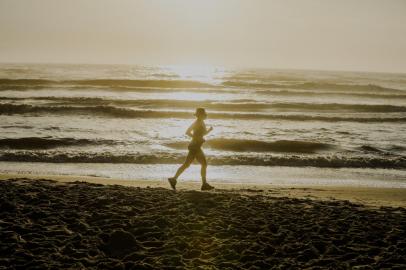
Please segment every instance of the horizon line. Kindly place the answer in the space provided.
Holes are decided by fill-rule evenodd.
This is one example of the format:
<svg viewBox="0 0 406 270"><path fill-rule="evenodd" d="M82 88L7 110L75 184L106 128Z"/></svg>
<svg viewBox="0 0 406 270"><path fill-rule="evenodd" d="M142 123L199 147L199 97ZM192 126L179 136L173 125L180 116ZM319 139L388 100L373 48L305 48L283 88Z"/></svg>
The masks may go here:
<svg viewBox="0 0 406 270"><path fill-rule="evenodd" d="M20 61L10 62L6 62L0 61L0 65L15 64L38 65L76 65L105 66L112 66L116 65L127 66L159 67L178 66L206 66L214 68L224 69L239 70L264 70L287 71L292 71L325 72L353 73L364 73L387 74L402 75L406 75L406 71L398 71L364 70L356 70L334 69L303 68L285 67L274 67L252 66L248 65L244 67L240 66L227 66L204 64L151 64L119 63L100 63L102 62L95 63L73 62L57 62L59 61L51 62L24 62Z"/></svg>

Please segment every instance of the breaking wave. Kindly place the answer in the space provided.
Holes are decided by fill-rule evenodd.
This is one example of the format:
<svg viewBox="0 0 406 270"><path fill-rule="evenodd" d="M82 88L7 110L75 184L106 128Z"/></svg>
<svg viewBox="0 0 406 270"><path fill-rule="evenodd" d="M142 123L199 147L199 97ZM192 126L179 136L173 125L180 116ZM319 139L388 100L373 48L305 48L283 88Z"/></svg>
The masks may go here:
<svg viewBox="0 0 406 270"><path fill-rule="evenodd" d="M283 140L272 142L267 142L255 140L233 139L219 138L221 139L215 139L209 140L205 143L205 147L208 147L217 150L240 152L281 152L304 153L315 153L322 150L327 150L335 147L329 144L319 143L315 142L297 141ZM175 142L166 144L168 146L177 149L185 149L188 142Z"/></svg>
<svg viewBox="0 0 406 270"><path fill-rule="evenodd" d="M87 139L61 138L51 138L29 137L25 137L23 138L14 138L0 139L0 148L17 149L49 149L58 147L77 146L89 145L102 144L110 144L113 142L104 140L95 141Z"/></svg>
<svg viewBox="0 0 406 270"><path fill-rule="evenodd" d="M352 157L344 156L300 156L296 155L278 156L267 155L263 156L254 155L250 156L233 155L231 156L218 156L208 157L210 165L241 165L264 166L283 166L304 167L308 166L317 167L342 168L381 168L406 169L406 157L387 157L383 158L377 157L362 157L356 156ZM117 155L110 153L91 153L87 152L77 153L71 153L52 151L47 151L33 152L29 151L9 152L5 151L0 154L0 161L46 162L57 163L125 163L148 164L181 164L184 160L184 155L176 154L152 154L148 155L136 154Z"/></svg>
<svg viewBox="0 0 406 270"><path fill-rule="evenodd" d="M338 84L334 83L314 82L308 82L292 84L265 83L261 83L238 81L227 81L222 83L225 86L239 87L254 88L262 88L295 89L299 89L308 90L317 89L325 91L346 91L369 92L389 92L394 93L405 94L405 90L386 87L378 85L372 84Z"/></svg>

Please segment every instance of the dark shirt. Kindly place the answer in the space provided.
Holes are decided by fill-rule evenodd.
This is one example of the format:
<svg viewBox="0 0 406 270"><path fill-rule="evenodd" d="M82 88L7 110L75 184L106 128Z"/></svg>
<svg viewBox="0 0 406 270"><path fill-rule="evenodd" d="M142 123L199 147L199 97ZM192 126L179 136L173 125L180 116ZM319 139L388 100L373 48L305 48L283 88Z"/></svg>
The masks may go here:
<svg viewBox="0 0 406 270"><path fill-rule="evenodd" d="M193 148L194 149L200 148L201 146L205 141L203 137L205 136L207 132L205 124L203 121L196 121L192 126L192 140L190 144L189 145L189 149Z"/></svg>

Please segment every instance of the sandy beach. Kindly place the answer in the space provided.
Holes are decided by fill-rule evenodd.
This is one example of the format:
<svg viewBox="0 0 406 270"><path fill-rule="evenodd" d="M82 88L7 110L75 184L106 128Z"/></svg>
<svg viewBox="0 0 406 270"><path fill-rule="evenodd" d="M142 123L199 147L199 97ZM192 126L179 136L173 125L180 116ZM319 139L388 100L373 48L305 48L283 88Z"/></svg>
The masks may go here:
<svg viewBox="0 0 406 270"><path fill-rule="evenodd" d="M214 192L199 192L196 184L185 184L181 190L174 192L164 187L164 183L152 183L133 181L132 185L114 185L106 179L93 179L77 177L56 177L52 180L21 178L7 179L12 175L2 175L0 183L1 194L0 205L0 269L42 269L46 268L101 269L297 269L342 269L346 268L369 269L405 269L406 261L403 256L406 252L405 232L406 216L404 189L398 189L391 203L390 198L395 190L351 189L354 191L336 189L256 187L222 187ZM366 206L355 200L366 201Z"/></svg>
<svg viewBox="0 0 406 270"><path fill-rule="evenodd" d="M275 197L284 197L304 199L328 200L347 200L353 203L362 204L369 207L376 208L383 206L406 208L406 189L402 188L385 188L344 186L324 185L297 185L293 186L258 183L254 184L250 183L235 183L213 182L218 191L234 192L240 194L260 194ZM169 188L167 181L159 180L128 180L112 178L75 175L31 174L17 173L4 173L0 175L0 180L21 178L36 179L47 179L62 182L68 182L83 181L94 184L113 185L120 185L129 187L152 188ZM200 182L180 181L177 189L181 191L200 190Z"/></svg>
<svg viewBox="0 0 406 270"><path fill-rule="evenodd" d="M400 0L378 1L256 0L212 1L168 0L78 1L24 1L0 0L0 177L0 270L86 269L143 270L147 269L256 270L334 269L370 270L406 270L406 3Z"/></svg>

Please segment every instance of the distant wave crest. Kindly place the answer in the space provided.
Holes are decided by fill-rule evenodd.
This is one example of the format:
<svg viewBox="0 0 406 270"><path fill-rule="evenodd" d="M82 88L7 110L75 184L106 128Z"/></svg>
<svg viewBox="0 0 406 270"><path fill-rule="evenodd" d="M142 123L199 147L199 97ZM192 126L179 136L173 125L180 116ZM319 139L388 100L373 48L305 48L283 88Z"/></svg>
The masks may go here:
<svg viewBox="0 0 406 270"><path fill-rule="evenodd" d="M190 100L166 99L139 99L133 100L111 99L80 97L33 97L32 99L38 100L51 101L51 105L78 105L121 106L134 106L144 108L176 108L193 109L197 107L205 107L206 109L226 111L257 111L264 110L287 111L339 111L362 112L374 112L378 113L395 112L406 112L406 106L402 106L382 104L357 104L335 103L310 103L288 102L280 102L270 103L247 99L231 100L227 102L223 101L207 100L198 101ZM27 98L9 98L5 97L0 99L1 100L23 101Z"/></svg>
<svg viewBox="0 0 406 270"><path fill-rule="evenodd" d="M315 103L278 103L276 104L270 104L270 107L278 109L298 110L317 111L343 111L366 112L406 112L406 107L404 106L387 105L375 104L352 104L330 103L321 104Z"/></svg>
<svg viewBox="0 0 406 270"><path fill-rule="evenodd" d="M65 85L109 87L113 88L118 87L146 87L169 88L217 88L217 85L199 81L170 79L168 80L145 79L147 80L135 79L93 79L71 80L28 79L14 79L0 78L0 86L28 86L26 87L35 86ZM376 92L380 93L405 94L406 92L404 89L399 89L373 84L341 84L337 83L319 82L287 83L261 83L246 81L225 81L220 85L227 87L267 89L286 89L309 90L316 90L344 92Z"/></svg>
<svg viewBox="0 0 406 270"><path fill-rule="evenodd" d="M209 87L213 87L213 85L197 81L187 80L132 80L110 79L102 79L80 80L61 80L31 79L0 79L0 86L25 86L29 87L34 85L67 85L90 86L113 87L121 86L126 87L149 87L172 88L190 88Z"/></svg>
<svg viewBox="0 0 406 270"><path fill-rule="evenodd" d="M392 92L386 93L385 91L377 92L355 92L350 89L348 91L332 92L325 92L318 90L311 89L307 90L292 90L270 89L264 90L257 90L256 92L263 95L280 96L305 96L310 97L308 96L316 97L325 96L330 97L330 96L334 97L338 96L349 97L367 98L382 99L406 99L406 91L393 93Z"/></svg>
<svg viewBox="0 0 406 270"><path fill-rule="evenodd" d="M60 114L64 115L75 114L90 114L107 117L130 118L172 118L189 119L194 117L192 111L174 111L152 110L139 110L105 105L93 106L37 106L26 104L0 104L0 115L27 114ZM315 121L338 122L342 121L351 122L406 122L406 117L378 117L326 116L317 115L295 114L296 115L289 114L285 115L277 114L253 113L234 113L212 112L209 118L216 119L261 120L261 119L274 120L301 121Z"/></svg>
<svg viewBox="0 0 406 270"><path fill-rule="evenodd" d="M405 93L405 90L398 89L372 84L341 84L321 82L308 82L291 84L269 83L261 83L241 81L226 81L222 84L225 86L239 87L254 88L263 88L296 89L310 90L311 89L319 89L325 91L349 91L349 90L361 92L382 92L382 91L394 93Z"/></svg>

